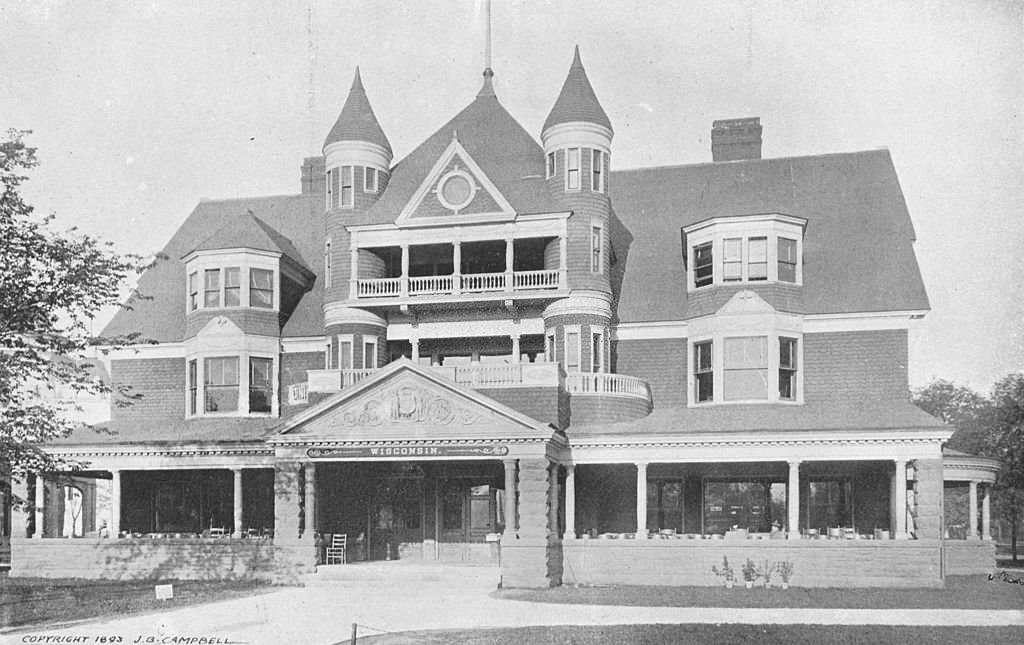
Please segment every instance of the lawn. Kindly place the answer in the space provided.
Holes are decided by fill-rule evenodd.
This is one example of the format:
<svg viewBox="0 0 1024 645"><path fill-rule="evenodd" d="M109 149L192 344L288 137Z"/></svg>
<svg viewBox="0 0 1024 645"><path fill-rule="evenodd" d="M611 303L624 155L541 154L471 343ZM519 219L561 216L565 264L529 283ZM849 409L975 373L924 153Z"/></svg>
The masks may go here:
<svg viewBox="0 0 1024 645"><path fill-rule="evenodd" d="M69 579L4 578L0 579L0 627L8 627L59 622L64 623L82 619L153 611L234 598L267 592L276 588L266 583L249 581L222 582L216 581L160 581L160 584L173 583L173 600L156 600L153 581L101 581Z"/></svg>
<svg viewBox="0 0 1024 645"><path fill-rule="evenodd" d="M1010 583L998 578L990 581L986 575L947 576L945 589L903 589L883 588L845 589L833 588L745 589L742 585L730 590L723 587L657 587L631 586L575 587L566 586L540 590L504 590L493 593L496 598L549 603L640 606L799 608L927 609L1024 609L1024 585ZM1011 571L1011 579L1024 578L1024 571Z"/></svg>
<svg viewBox="0 0 1024 645"><path fill-rule="evenodd" d="M1024 627L940 627L862 626L764 625L718 625L706 624L660 625L573 626L413 632L358 638L357 645L421 645L431 643L474 645L602 645L610 643L682 645L712 643L723 645L755 643L782 643L794 645L908 643L915 645L960 645L964 643L1005 644L1018 645L1024 641ZM341 640L336 645L346 645L350 640Z"/></svg>

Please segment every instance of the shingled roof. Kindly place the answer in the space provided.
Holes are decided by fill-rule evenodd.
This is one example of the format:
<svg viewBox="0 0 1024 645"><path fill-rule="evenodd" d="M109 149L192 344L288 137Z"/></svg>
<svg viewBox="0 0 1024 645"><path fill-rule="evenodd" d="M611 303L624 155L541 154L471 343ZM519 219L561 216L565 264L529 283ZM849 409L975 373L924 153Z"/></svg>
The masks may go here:
<svg viewBox="0 0 1024 645"><path fill-rule="evenodd" d="M543 126L542 132L557 124L572 122L586 122L599 124L612 131L612 126L610 121L598 100L581 61L579 47L576 45L573 61L560 93Z"/></svg>
<svg viewBox="0 0 1024 645"><path fill-rule="evenodd" d="M224 225L195 248L193 252L241 248L281 253L301 267L308 270L299 252L291 241L257 217L248 210L229 217Z"/></svg>
<svg viewBox="0 0 1024 645"><path fill-rule="evenodd" d="M144 272L138 283L138 291L149 298L131 302L132 309L121 309L103 331L103 335L110 337L139 332L146 338L163 342L176 342L184 339L186 324L182 303L186 301L186 277L182 257L201 246L221 231L229 239L231 229L228 224L249 213L256 221L287 240L291 247L288 252L299 265L308 268L315 276L322 273L322 248L324 236L323 195L296 195L201 201L162 250L166 258ZM282 336L289 337L319 335L323 333L322 294L322 280L317 280L311 290L306 292L282 330ZM213 245L218 246L227 242L214 237Z"/></svg>
<svg viewBox="0 0 1024 645"><path fill-rule="evenodd" d="M622 280L616 280L617 314L620 322L679 320L686 318L687 296L681 228L714 217L780 212L806 219L802 300L805 314L928 310L929 304L912 246L916 237L888 150L640 169L611 173L610 190L615 217L610 232L619 266L612 268Z"/></svg>
<svg viewBox="0 0 1024 645"><path fill-rule="evenodd" d="M357 66L351 89L339 117L330 131L324 143L324 147L339 141L364 141L378 144L391 153L391 146L373 111L362 83L359 69Z"/></svg>
<svg viewBox="0 0 1024 645"><path fill-rule="evenodd" d="M387 188L378 202L363 215L354 215L350 220L353 224L392 223L411 199L454 136L519 214L549 212L563 210L550 197L544 178L544 151L534 138L514 119L495 96L489 77L485 77L483 87L475 99L457 115L440 128L394 167Z"/></svg>

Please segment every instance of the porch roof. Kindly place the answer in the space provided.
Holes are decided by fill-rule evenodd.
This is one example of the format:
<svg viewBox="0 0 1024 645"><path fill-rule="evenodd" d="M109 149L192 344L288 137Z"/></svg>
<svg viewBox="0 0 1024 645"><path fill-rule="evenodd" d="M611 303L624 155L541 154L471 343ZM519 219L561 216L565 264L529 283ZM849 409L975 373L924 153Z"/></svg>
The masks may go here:
<svg viewBox="0 0 1024 645"><path fill-rule="evenodd" d="M75 430L69 437L53 441L48 444L56 447L100 444L104 445L121 444L135 445L142 444L165 445L191 443L248 443L265 440L270 436L272 427L280 423L280 418L229 418L166 419L150 424L142 424L137 421L114 420L95 426L83 426Z"/></svg>
<svg viewBox="0 0 1024 645"><path fill-rule="evenodd" d="M574 424L566 431L570 439L614 435L655 435L770 431L774 432L819 430L840 431L855 431L881 429L932 429L951 428L907 401L897 401L877 404L861 403L809 402L802 405L761 404L723 405L690 408L686 407L658 408L646 417L636 420L616 423Z"/></svg>

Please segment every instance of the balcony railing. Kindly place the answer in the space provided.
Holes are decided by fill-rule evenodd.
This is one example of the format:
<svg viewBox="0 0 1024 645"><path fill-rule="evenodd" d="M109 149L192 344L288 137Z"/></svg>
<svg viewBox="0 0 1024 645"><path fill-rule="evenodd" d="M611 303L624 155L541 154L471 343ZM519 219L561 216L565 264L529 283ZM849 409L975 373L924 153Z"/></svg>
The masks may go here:
<svg viewBox="0 0 1024 645"><path fill-rule="evenodd" d="M650 399L650 388L648 383L642 379L628 375L605 373L588 373L574 372L566 375L565 386L567 392L574 395L614 395Z"/></svg>
<svg viewBox="0 0 1024 645"><path fill-rule="evenodd" d="M356 284L357 298L384 298L399 297L404 295L421 296L452 295L462 293L481 293L509 291L553 290L562 287L562 271L555 269L511 272L465 274L459 275L357 279Z"/></svg>

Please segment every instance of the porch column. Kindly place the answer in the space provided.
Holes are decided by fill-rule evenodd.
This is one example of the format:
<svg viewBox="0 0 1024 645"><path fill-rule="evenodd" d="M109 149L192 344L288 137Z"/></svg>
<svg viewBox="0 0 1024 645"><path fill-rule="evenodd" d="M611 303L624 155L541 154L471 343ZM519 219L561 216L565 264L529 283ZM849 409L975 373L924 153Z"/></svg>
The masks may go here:
<svg viewBox="0 0 1024 645"><path fill-rule="evenodd" d="M978 481L972 479L969 483L969 511L967 539L978 539L978 523L977 519L978 513Z"/></svg>
<svg viewBox="0 0 1024 645"><path fill-rule="evenodd" d="M901 459L895 461L895 471L893 477L892 523L893 539L908 539L906 520L907 513L906 498L906 462Z"/></svg>
<svg viewBox="0 0 1024 645"><path fill-rule="evenodd" d="M350 286L349 299L356 299L358 296L358 249L353 242L350 246Z"/></svg>
<svg viewBox="0 0 1024 645"><path fill-rule="evenodd" d="M109 536L113 538L119 538L121 529L120 524L121 516L121 470L112 470L110 512L110 517Z"/></svg>
<svg viewBox="0 0 1024 645"><path fill-rule="evenodd" d="M990 500L991 484L986 484L984 488L982 503L982 539L987 540L991 540L991 528L990 505Z"/></svg>
<svg viewBox="0 0 1024 645"><path fill-rule="evenodd" d="M304 531L303 538L313 540L315 537L317 517L316 498L315 463L306 463L305 468L304 513Z"/></svg>
<svg viewBox="0 0 1024 645"><path fill-rule="evenodd" d="M453 270L452 285L453 293L457 294L461 292L461 241L455 240L457 241L453 241Z"/></svg>
<svg viewBox="0 0 1024 645"><path fill-rule="evenodd" d="M243 505L242 468L232 468L234 484L233 497L233 537L238 538L242 537Z"/></svg>
<svg viewBox="0 0 1024 645"><path fill-rule="evenodd" d="M787 494L787 523L788 539L800 539L799 520L800 499L799 478L799 474L800 460L792 460L788 462L789 469L788 473Z"/></svg>
<svg viewBox="0 0 1024 645"><path fill-rule="evenodd" d="M420 356L420 340L417 338L410 338L411 350L411 359L414 363L418 363Z"/></svg>
<svg viewBox="0 0 1024 645"><path fill-rule="evenodd" d="M409 266L410 262L409 251L409 244L401 244L401 267L400 290L400 295L404 297L409 295Z"/></svg>
<svg viewBox="0 0 1024 645"><path fill-rule="evenodd" d="M32 537L35 539L40 539L44 537L45 499L45 480L41 474L35 476L35 492L33 500L35 519L35 529Z"/></svg>
<svg viewBox="0 0 1024 645"><path fill-rule="evenodd" d="M637 488L636 493L636 539L647 539L647 462L636 462L637 472L636 484Z"/></svg>
<svg viewBox="0 0 1024 645"><path fill-rule="evenodd" d="M558 530L559 502L560 497L559 492L559 473L558 464L553 462L549 462L548 473L548 536L552 536L556 538L560 537Z"/></svg>
<svg viewBox="0 0 1024 645"><path fill-rule="evenodd" d="M520 335L511 335L512 347L512 363L520 363L521 358Z"/></svg>
<svg viewBox="0 0 1024 645"><path fill-rule="evenodd" d="M559 288L566 288L567 284L567 240L565 235L562 235L559 239Z"/></svg>
<svg viewBox="0 0 1024 645"><path fill-rule="evenodd" d="M12 476L11 483L10 481L12 497L17 497L25 504L21 506L17 506L12 503L10 509L11 518L10 523L11 537L23 538L28 537L28 486L27 475L22 479L18 479Z"/></svg>
<svg viewBox="0 0 1024 645"><path fill-rule="evenodd" d="M565 487L565 530L563 540L576 539L575 528L575 466L571 464L565 466L566 470Z"/></svg>
<svg viewBox="0 0 1024 645"><path fill-rule="evenodd" d="M513 270L514 264L514 244L513 239L510 237L505 239L506 247L506 257L505 280L505 290L510 291L514 290L514 284L513 280L514 274Z"/></svg>
<svg viewBox="0 0 1024 645"><path fill-rule="evenodd" d="M517 459L503 459L505 487L504 521L505 527L503 535L503 540L510 540L516 538L517 520L517 476L516 472L517 464Z"/></svg>

